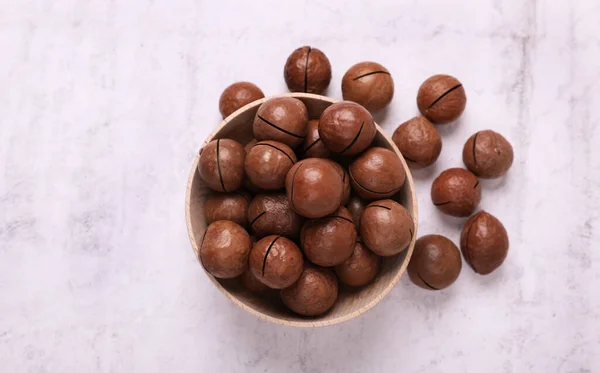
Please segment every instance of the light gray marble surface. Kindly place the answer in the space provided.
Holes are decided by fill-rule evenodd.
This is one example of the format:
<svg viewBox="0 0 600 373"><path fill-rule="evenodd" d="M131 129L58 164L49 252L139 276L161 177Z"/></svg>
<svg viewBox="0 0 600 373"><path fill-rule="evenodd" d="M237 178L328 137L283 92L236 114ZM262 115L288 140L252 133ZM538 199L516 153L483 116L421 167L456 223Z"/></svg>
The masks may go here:
<svg viewBox="0 0 600 373"><path fill-rule="evenodd" d="M0 319L0 372L306 372L596 372L600 370L600 131L600 5L597 1L509 0L453 1L342 1L128 0L0 0ZM303 331L264 323L234 307L207 280L190 249L184 219L184 191L191 162L201 142L219 122L217 103L222 88L236 80L252 80L269 95L284 92L283 63L293 49L306 43L326 51L334 68L329 95L341 99L340 80L347 67L362 60L375 60L390 68L397 86L392 107L376 117L388 132L416 113L415 96L420 82L433 73L450 73L462 79L470 101L461 122L441 128L444 144L441 159L431 170L415 173L420 207L420 234L442 233L457 241L463 220L442 217L429 202L431 179L444 168L461 165L461 148L468 135L487 127L503 133L514 145L516 160L506 179L484 183L482 207L502 219L510 235L511 248L505 265L485 278L465 267L455 286L435 293L417 289L406 277L380 305L357 320L329 328Z"/></svg>

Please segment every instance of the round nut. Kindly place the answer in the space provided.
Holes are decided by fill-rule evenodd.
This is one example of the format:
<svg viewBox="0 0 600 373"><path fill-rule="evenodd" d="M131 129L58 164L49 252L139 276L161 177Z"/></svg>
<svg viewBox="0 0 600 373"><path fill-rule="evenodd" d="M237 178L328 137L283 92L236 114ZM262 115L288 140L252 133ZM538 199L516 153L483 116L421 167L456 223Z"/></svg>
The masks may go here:
<svg viewBox="0 0 600 373"><path fill-rule="evenodd" d="M282 236L271 235L263 238L254 245L250 253L249 265L253 275L264 284L271 288L278 289L286 288L298 280L303 268L303 259L301 251L294 242Z"/></svg>
<svg viewBox="0 0 600 373"><path fill-rule="evenodd" d="M389 256L397 254L406 249L409 245L413 237L414 231L414 223L412 218L406 208L393 200L387 199L373 202L366 206L361 218L360 233L363 243L376 254L383 256Z"/></svg>
<svg viewBox="0 0 600 373"><path fill-rule="evenodd" d="M457 217L466 217L471 215L475 210L479 204L481 199L481 186L476 176L469 171L461 168L451 168L442 172L432 183L431 196L433 204L441 211L446 214Z"/></svg>
<svg viewBox="0 0 600 373"><path fill-rule="evenodd" d="M381 147L374 147L367 150L352 162L349 168L349 173L350 179L353 189L357 195L364 199L371 200L390 197L399 191L407 178L401 161L397 155L392 151Z"/></svg>
<svg viewBox="0 0 600 373"><path fill-rule="evenodd" d="M356 195L352 195L346 205L346 207L350 213L355 224L357 231L361 230L360 229L360 223L361 217L365 207L365 202Z"/></svg>
<svg viewBox="0 0 600 373"><path fill-rule="evenodd" d="M318 132L319 120L310 120L308 123L308 127L307 134L304 140L300 154L302 154L302 158L328 158L331 156L331 152L329 150L321 140Z"/></svg>
<svg viewBox="0 0 600 373"><path fill-rule="evenodd" d="M323 111L320 118L318 129L320 138L331 152L346 156L358 154L367 148L373 140L377 131L371 114L363 107L353 102L345 101L333 104Z"/></svg>
<svg viewBox="0 0 600 373"><path fill-rule="evenodd" d="M239 191L241 192L229 193L218 193L209 195L205 202L204 209L206 224L210 224L215 221L222 220L230 220L242 226L246 226L246 218L250 201L250 197L247 192Z"/></svg>
<svg viewBox="0 0 600 373"><path fill-rule="evenodd" d="M462 83L455 78L448 75L434 75L426 80L419 89L417 97L417 103L420 113L435 124L446 124L454 121L458 119L464 111L467 102L465 91Z"/></svg>
<svg viewBox="0 0 600 373"><path fill-rule="evenodd" d="M303 102L295 98L289 97L276 97L265 101L259 108L253 122L253 130L254 136L258 141L265 140L272 140L280 142L294 148L303 142L307 131L308 113L307 109Z"/></svg>
<svg viewBox="0 0 600 373"><path fill-rule="evenodd" d="M251 244L250 236L241 226L233 222L223 220L214 222L208 226L200 243L199 254L200 260L204 268L215 277L220 278L232 278L240 275L248 268L248 260Z"/></svg>
<svg viewBox="0 0 600 373"><path fill-rule="evenodd" d="M280 294L282 301L289 309L298 314L305 316L314 316L322 314L329 310L336 301L338 293L338 285L336 276L330 269L307 265L304 269L299 279L291 286L282 290Z"/></svg>
<svg viewBox="0 0 600 373"><path fill-rule="evenodd" d="M284 69L284 78L290 91L321 94L327 89L331 79L331 66L329 61L325 54L319 49L308 46L304 46L295 50L287 59Z"/></svg>
<svg viewBox="0 0 600 373"><path fill-rule="evenodd" d="M343 187L343 182L341 174L333 162L325 159L317 158L309 158L298 162L289 171L286 178L286 191L288 199L291 201L292 207L297 213L305 217L312 218L317 218L325 216L335 211L340 205L342 197Z"/></svg>
<svg viewBox="0 0 600 373"><path fill-rule="evenodd" d="M327 267L334 266L344 261L352 255L357 236L356 228L350 214L345 207L340 206L335 212L325 217L313 220L307 221L301 231L301 245L304 253L311 262L320 266Z"/></svg>
<svg viewBox="0 0 600 373"><path fill-rule="evenodd" d="M244 179L244 168L245 154L244 147L236 141L229 139L219 139L209 142L201 151L198 166L198 171L201 178L208 187L217 192L233 192L240 188Z"/></svg>
<svg viewBox="0 0 600 373"><path fill-rule="evenodd" d="M345 74L342 81L342 94L344 100L356 102L370 111L376 111L382 109L390 103L394 94L394 83L391 75L385 67L375 62L362 62L352 66Z"/></svg>
<svg viewBox="0 0 600 373"><path fill-rule="evenodd" d="M392 139L411 168L420 169L432 165L438 158L442 149L442 142L440 134L434 126L424 116L418 116L405 122L398 127L393 134Z"/></svg>
<svg viewBox="0 0 600 373"><path fill-rule="evenodd" d="M258 280L252 273L250 269L247 269L240 277L241 283L246 289L254 293L263 293L271 289Z"/></svg>
<svg viewBox="0 0 600 373"><path fill-rule="evenodd" d="M248 221L253 232L259 237L270 235L281 235L292 239L298 237L303 223L304 219L293 210L290 202L285 194L260 194L255 196L248 208Z"/></svg>
<svg viewBox="0 0 600 373"><path fill-rule="evenodd" d="M244 106L254 101L264 98L264 94L259 87L249 82L236 82L226 88L222 93L219 100L219 111L224 119L234 112Z"/></svg>
<svg viewBox="0 0 600 373"><path fill-rule="evenodd" d="M497 178L505 175L511 166L514 158L513 149L510 143L500 134L491 130L484 130L476 133L469 138L466 142L463 149L463 161L467 168L477 176L483 178Z"/></svg>
<svg viewBox="0 0 600 373"><path fill-rule="evenodd" d="M360 241L356 241L352 255L346 260L335 267L335 271L340 281L347 285L355 287L363 286L371 282L379 272L381 265L381 258L372 252L364 245Z"/></svg>
<svg viewBox="0 0 600 373"><path fill-rule="evenodd" d="M446 288L455 282L459 275L462 267L462 262L459 250L454 243L444 236L438 235L427 235L417 239L412 256L407 269L409 276L413 283L425 289L432 290L440 290Z"/></svg>
<svg viewBox="0 0 600 373"><path fill-rule="evenodd" d="M253 185L266 190L276 190L285 187L285 179L288 171L297 161L296 155L290 147L282 143L274 141L267 140L257 142L250 150L245 159L245 171L248 178Z"/></svg>
<svg viewBox="0 0 600 373"><path fill-rule="evenodd" d="M483 275L491 273L503 263L506 258L509 246L509 240L506 230L501 222L494 216L484 211L481 211L468 220L462 230L461 237L461 250L466 261L476 273Z"/></svg>

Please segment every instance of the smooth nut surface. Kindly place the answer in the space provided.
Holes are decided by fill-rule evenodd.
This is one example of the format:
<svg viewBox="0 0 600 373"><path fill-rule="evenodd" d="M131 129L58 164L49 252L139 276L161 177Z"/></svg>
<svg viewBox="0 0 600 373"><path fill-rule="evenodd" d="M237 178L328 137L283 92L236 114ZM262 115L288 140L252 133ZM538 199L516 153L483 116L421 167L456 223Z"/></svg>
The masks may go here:
<svg viewBox="0 0 600 373"><path fill-rule="evenodd" d="M309 158L298 162L289 171L286 178L286 192L294 210L302 216L310 218L319 218L334 212L340 205L342 197L343 187L343 182L341 174L333 162L325 159L317 158Z"/></svg>
<svg viewBox="0 0 600 373"><path fill-rule="evenodd" d="M250 269L248 269L240 276L240 280L243 286L248 290L254 293L263 293L269 290L270 288L258 280L252 273Z"/></svg>
<svg viewBox="0 0 600 373"><path fill-rule="evenodd" d="M236 141L229 139L218 139L210 142L200 151L200 159L198 165L198 171L201 178L208 187L217 192L233 192L240 188L244 179L244 171L245 153L244 146Z"/></svg>
<svg viewBox="0 0 600 373"><path fill-rule="evenodd" d="M252 83L248 82L236 82L227 87L222 93L219 100L219 109L223 118L225 118L240 108L252 102L265 97L261 89Z"/></svg>
<svg viewBox="0 0 600 373"><path fill-rule="evenodd" d="M357 287L366 285L372 281L379 272L381 265L381 257L380 257L372 252L359 240L355 244L352 255L345 261L335 266L335 272L337 275L340 282L350 286Z"/></svg>
<svg viewBox="0 0 600 373"><path fill-rule="evenodd" d="M398 192L403 185L406 179L406 175L401 161L394 151L379 147L371 147L352 162L348 171L353 189L357 195L364 199L369 200L386 198L391 196Z"/></svg>
<svg viewBox="0 0 600 373"><path fill-rule="evenodd" d="M305 316L314 316L322 314L329 310L334 304L338 295L338 284L336 276L331 269L318 267L310 265L306 265L299 279L293 285L282 290L280 294L282 301L289 309L298 314Z"/></svg>
<svg viewBox="0 0 600 373"><path fill-rule="evenodd" d="M385 67L375 62L362 62L354 65L346 72L342 80L342 91L343 99L355 102L363 106L370 111L376 111L382 109L390 103L394 94L394 83L391 75Z"/></svg>
<svg viewBox="0 0 600 373"><path fill-rule="evenodd" d="M206 200L204 205L204 209L206 224L210 224L215 221L220 220L230 220L242 226L246 226L246 218L250 201L250 197L248 193L243 191L228 193L217 193L209 195Z"/></svg>
<svg viewBox="0 0 600 373"><path fill-rule="evenodd" d="M491 130L484 130L476 133L467 140L463 148L463 161L467 168L477 176L483 178L497 178L505 175L513 163L514 155L512 145L500 134Z"/></svg>
<svg viewBox="0 0 600 373"><path fill-rule="evenodd" d="M440 235L426 235L417 240L415 246L410 262L407 269L411 281L422 288L430 290L440 290L446 288L455 282L459 275L462 267L462 261L458 247L449 239Z"/></svg>
<svg viewBox="0 0 600 373"><path fill-rule="evenodd" d="M460 168L451 168L442 172L432 183L431 196L433 204L441 211L446 214L457 217L466 217L471 215L475 210L479 204L481 199L481 186L476 176L468 170Z"/></svg>
<svg viewBox="0 0 600 373"><path fill-rule="evenodd" d="M270 140L258 141L250 150L246 156L245 161L245 169L246 175L253 185L266 190L273 190L282 189L285 185L285 179L288 171L297 161L296 155L290 147L282 143Z"/></svg>
<svg viewBox="0 0 600 373"><path fill-rule="evenodd" d="M199 253L200 260L205 269L215 277L220 278L232 278L240 275L248 268L248 258L251 246L251 241L250 237L243 227L231 221L222 220L213 222L207 228L200 244Z"/></svg>
<svg viewBox="0 0 600 373"><path fill-rule="evenodd" d="M346 205L347 210L349 211L355 224L357 231L360 231L360 222L362 214L366 205L364 201L359 197L355 195L351 195L347 204Z"/></svg>
<svg viewBox="0 0 600 373"><path fill-rule="evenodd" d="M318 132L319 120L310 120L308 123L308 127L306 136L303 143L300 153L302 158L328 158L331 156L331 152L329 150L321 140Z"/></svg>
<svg viewBox="0 0 600 373"><path fill-rule="evenodd" d="M281 193L271 193L269 194L259 194L254 197L248 208L248 222L253 232L259 237L270 235L281 235L292 239L298 237L304 221L304 219L293 210L290 202L285 194Z"/></svg>
<svg viewBox="0 0 600 373"><path fill-rule="evenodd" d="M438 158L442 149L442 140L440 134L432 123L423 116L418 116L401 124L393 133L392 139L411 168L420 169L432 165Z"/></svg>
<svg viewBox="0 0 600 373"><path fill-rule="evenodd" d="M292 241L282 236L271 235L263 238L255 244L250 252L249 265L250 269L255 277L264 284L274 289L281 289L292 285L299 277L302 272L303 266L303 257L301 252L297 245Z"/></svg>
<svg viewBox="0 0 600 373"><path fill-rule="evenodd" d="M264 102L259 108L253 122L253 130L254 136L258 141L265 140L272 140L280 142L294 148L303 142L307 131L308 113L307 109L303 102L295 98L289 97L275 97Z"/></svg>
<svg viewBox="0 0 600 373"><path fill-rule="evenodd" d="M297 49L288 57L284 69L284 78L288 87L291 92L300 92L321 94L325 91L329 84L331 79L331 66L329 61L325 54L320 50L316 48L308 46L304 46Z"/></svg>
<svg viewBox="0 0 600 373"><path fill-rule="evenodd" d="M383 256L389 256L397 254L406 249L411 242L414 232L414 222L407 209L398 203L389 199L372 202L366 206L361 218L360 229L360 235L364 244L376 254Z"/></svg>
<svg viewBox="0 0 600 373"><path fill-rule="evenodd" d="M448 75L435 75L427 79L420 87L417 96L417 103L420 113L435 124L446 124L454 121L459 118L465 108L467 99L462 83L455 78Z"/></svg>
<svg viewBox="0 0 600 373"><path fill-rule="evenodd" d="M324 110L320 117L318 129L320 137L330 151L342 155L347 156L357 154L366 149L372 142L376 134L376 129L374 121L370 113L363 107L353 102L343 101L333 104Z"/></svg>
<svg viewBox="0 0 600 373"><path fill-rule="evenodd" d="M320 266L327 267L334 266L342 262L352 255L357 236L357 232L354 223L350 214L345 207L341 206L334 213L322 218L307 221L301 231L301 244L303 252L311 262Z"/></svg>
<svg viewBox="0 0 600 373"><path fill-rule="evenodd" d="M466 261L476 273L483 275L489 274L498 268L505 260L508 252L509 242L507 232L502 223L494 216L484 211L481 211L468 220L461 232L461 250Z"/></svg>

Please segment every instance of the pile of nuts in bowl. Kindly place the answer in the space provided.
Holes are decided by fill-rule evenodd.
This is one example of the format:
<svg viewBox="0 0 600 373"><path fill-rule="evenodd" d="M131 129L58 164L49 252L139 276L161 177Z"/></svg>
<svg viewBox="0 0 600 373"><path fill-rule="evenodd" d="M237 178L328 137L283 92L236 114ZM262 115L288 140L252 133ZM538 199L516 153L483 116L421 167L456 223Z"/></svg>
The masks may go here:
<svg viewBox="0 0 600 373"><path fill-rule="evenodd" d="M199 258L205 269L216 278L238 278L248 290L259 294L277 291L284 305L298 315L315 316L327 312L336 301L339 289L338 281L348 287L359 287L370 284L380 271L382 258L399 254L409 246L415 231L413 220L407 209L392 198L404 185L407 175L395 151L371 145L377 131L371 112L382 109L392 101L395 87L390 72L381 65L371 61L353 65L342 78L343 100L326 108L318 120L309 120L307 108L302 101L292 97L276 97L261 103L252 124L254 139L247 144L224 138L212 141L201 149L198 170L200 178L214 193L208 196L204 205L207 227L199 245ZM502 136L492 131L480 131L466 142L463 158L468 170L457 168L444 171L432 184L432 202L445 214L467 217L474 213L482 196L477 177L498 177L506 173L512 162L512 147ZM442 149L441 137L433 124L451 123L462 114L466 104L466 96L462 84L450 75L436 75L425 81L418 92L417 103L422 115L399 126L391 137L411 168L425 168L436 161ZM455 282L461 269L461 257L456 245L443 236L428 235L418 239L408 270L411 280L422 288L439 290ZM463 229L461 247L465 259L477 273L490 273L504 261L508 247L508 238L502 224L493 216L482 211L471 217ZM325 54L317 48L303 47L294 51L285 62L284 77L290 91L322 94L331 81L331 66ZM252 83L238 82L226 88L219 99L219 109L224 118L249 103L265 97L263 92Z"/></svg>

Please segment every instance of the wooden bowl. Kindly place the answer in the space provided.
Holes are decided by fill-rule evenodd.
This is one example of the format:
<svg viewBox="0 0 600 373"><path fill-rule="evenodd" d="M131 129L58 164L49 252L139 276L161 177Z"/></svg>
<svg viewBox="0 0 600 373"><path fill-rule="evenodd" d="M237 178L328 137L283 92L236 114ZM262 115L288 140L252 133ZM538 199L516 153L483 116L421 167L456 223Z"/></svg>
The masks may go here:
<svg viewBox="0 0 600 373"><path fill-rule="evenodd" d="M398 282L406 269L415 245L417 225L417 204L414 183L409 169L403 157L391 139L376 124L377 132L373 145L380 146L393 150L401 159L407 178L403 188L393 198L405 206L412 216L415 228L412 240L407 250L395 256L384 258L381 271L371 284L356 290L349 290L341 286L339 296L335 304L329 312L316 318L308 318L296 315L287 309L279 299L277 291L273 293L269 302L265 302L264 297L257 296L244 289L237 279L224 280L215 278L206 271L207 276L224 295L242 309L262 319L279 324L297 327L319 327L337 324L357 317L372 308L382 300ZM192 247L197 258L199 250L198 245L203 236L206 226L204 211L204 201L211 192L202 182L197 171L199 156L197 155L193 162L187 186L186 201L186 219L188 232ZM253 138L252 123L259 106L269 98L263 98L241 108L222 121L220 125L206 140L202 147L214 139L231 138L245 144ZM289 93L282 96L298 98L306 104L310 119L318 119L323 110L338 101L327 97L304 93Z"/></svg>

